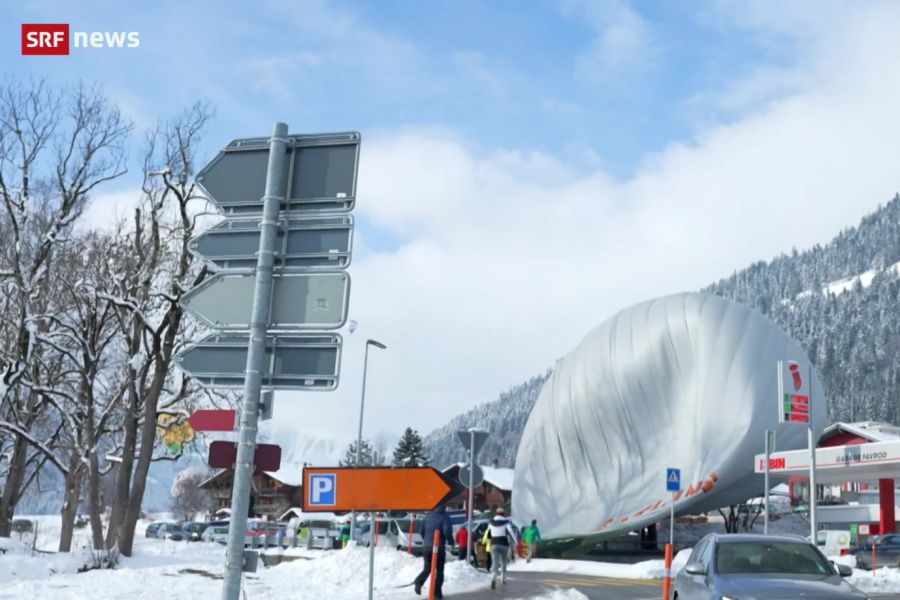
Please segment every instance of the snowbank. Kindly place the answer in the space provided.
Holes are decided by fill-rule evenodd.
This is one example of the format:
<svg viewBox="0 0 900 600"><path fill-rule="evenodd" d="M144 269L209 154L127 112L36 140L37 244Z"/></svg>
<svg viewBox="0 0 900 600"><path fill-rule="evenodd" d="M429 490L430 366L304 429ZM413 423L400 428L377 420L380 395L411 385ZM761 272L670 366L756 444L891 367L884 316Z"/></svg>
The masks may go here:
<svg viewBox="0 0 900 600"><path fill-rule="evenodd" d="M661 579L664 575L664 561L660 559L645 561L633 564L624 564L577 560L541 559L537 558L528 563L520 560L510 565L509 571L529 571L546 572L601 577L610 577L630 579ZM673 575L680 571L686 563L692 550L686 549L678 552L673 561L672 570Z"/></svg>

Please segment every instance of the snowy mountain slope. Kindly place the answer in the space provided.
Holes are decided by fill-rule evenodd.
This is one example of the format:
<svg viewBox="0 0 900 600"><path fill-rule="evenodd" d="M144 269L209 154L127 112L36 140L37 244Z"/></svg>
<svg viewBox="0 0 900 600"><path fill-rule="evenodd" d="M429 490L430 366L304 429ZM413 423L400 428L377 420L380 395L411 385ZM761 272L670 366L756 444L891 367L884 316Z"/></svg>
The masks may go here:
<svg viewBox="0 0 900 600"><path fill-rule="evenodd" d="M842 231L828 244L800 252L795 249L768 262L760 261L702 290L745 303L772 319L799 342L817 367L828 399L828 420L873 420L900 423L900 199L900 195L862 219L859 226ZM447 425L430 433L425 439L426 447L439 464L461 459L464 453L454 431L474 426L483 426L493 433L480 457L486 463L496 456L502 466L513 466L520 436L546 374L512 388L497 399L457 416ZM599 322L607 315L598 315Z"/></svg>

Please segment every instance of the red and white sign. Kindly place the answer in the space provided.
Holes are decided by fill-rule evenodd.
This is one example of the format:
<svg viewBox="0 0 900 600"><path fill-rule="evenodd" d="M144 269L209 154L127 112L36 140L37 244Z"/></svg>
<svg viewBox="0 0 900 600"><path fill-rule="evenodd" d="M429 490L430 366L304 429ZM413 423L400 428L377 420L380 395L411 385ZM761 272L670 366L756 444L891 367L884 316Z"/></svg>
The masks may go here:
<svg viewBox="0 0 900 600"><path fill-rule="evenodd" d="M21 24L21 47L22 55L69 55L69 24Z"/></svg>
<svg viewBox="0 0 900 600"><path fill-rule="evenodd" d="M140 47L140 33L136 31L76 31L70 32L70 24L21 24L21 55L70 55L70 48L121 49L131 49Z"/></svg>

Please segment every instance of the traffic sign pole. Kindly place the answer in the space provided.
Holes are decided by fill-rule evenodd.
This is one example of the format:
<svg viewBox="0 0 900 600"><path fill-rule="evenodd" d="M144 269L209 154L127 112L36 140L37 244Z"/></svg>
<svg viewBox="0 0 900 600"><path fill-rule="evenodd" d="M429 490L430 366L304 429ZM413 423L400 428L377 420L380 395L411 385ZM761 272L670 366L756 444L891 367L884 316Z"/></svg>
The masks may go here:
<svg viewBox="0 0 900 600"><path fill-rule="evenodd" d="M270 139L259 248L246 368L246 375L240 417L238 454L235 469L223 590L223 600L240 600L245 533L247 524L261 389L263 373L267 373L265 345L273 287L273 275L274 253L277 234L278 214L285 196L287 125L279 122L274 125L273 134Z"/></svg>
<svg viewBox="0 0 900 600"><path fill-rule="evenodd" d="M470 450L469 454L470 460L468 499L467 547L467 560L474 565L472 558L474 543L472 532L472 527L474 511L474 492L475 452L475 431L470 429Z"/></svg>

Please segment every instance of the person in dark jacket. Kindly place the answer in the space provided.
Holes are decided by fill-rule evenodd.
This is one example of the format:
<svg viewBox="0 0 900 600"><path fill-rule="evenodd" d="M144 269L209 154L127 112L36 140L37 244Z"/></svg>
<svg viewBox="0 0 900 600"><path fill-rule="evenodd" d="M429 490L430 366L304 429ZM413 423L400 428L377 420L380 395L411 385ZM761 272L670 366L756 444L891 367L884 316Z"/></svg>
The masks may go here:
<svg viewBox="0 0 900 600"><path fill-rule="evenodd" d="M423 569L414 582L414 589L416 594L420 594L423 586L430 574L432 562L434 537L436 532L440 532L436 556L437 561L435 575L435 598L442 598L442 588L446 555L445 545L453 541L452 525L443 505L426 514L422 527L422 532L424 544Z"/></svg>

